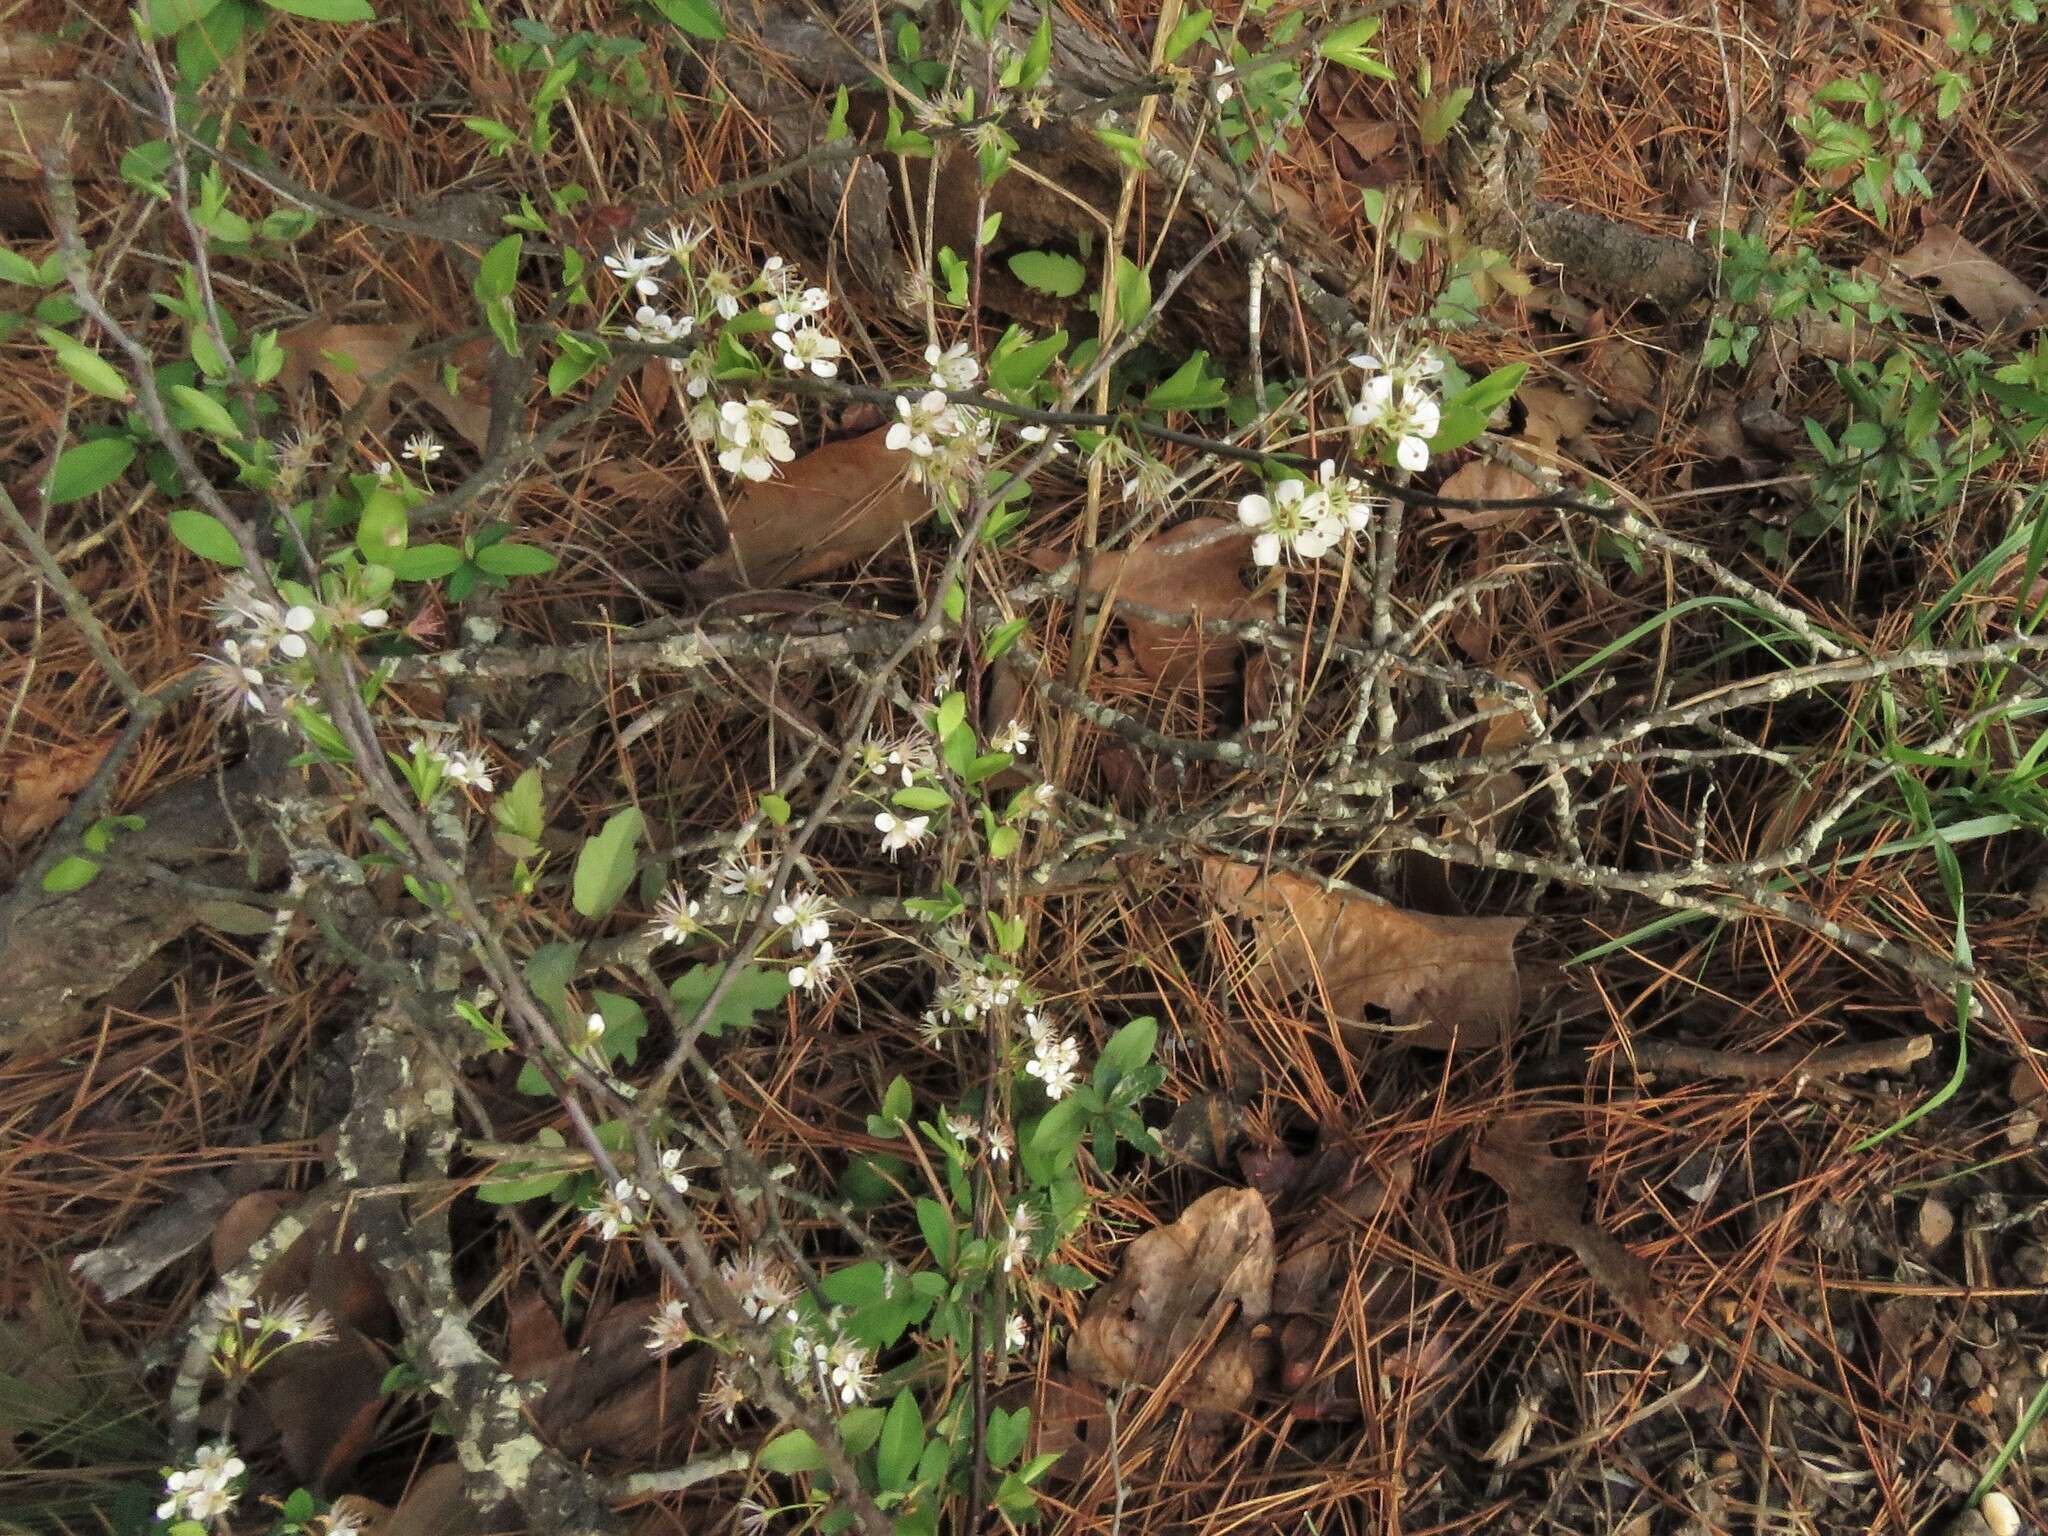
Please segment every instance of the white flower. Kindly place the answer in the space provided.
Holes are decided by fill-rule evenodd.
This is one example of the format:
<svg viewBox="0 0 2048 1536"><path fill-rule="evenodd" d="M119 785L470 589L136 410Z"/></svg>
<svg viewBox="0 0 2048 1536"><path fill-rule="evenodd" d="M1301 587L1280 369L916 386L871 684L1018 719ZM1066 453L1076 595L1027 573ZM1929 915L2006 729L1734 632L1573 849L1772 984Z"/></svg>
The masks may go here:
<svg viewBox="0 0 2048 1536"><path fill-rule="evenodd" d="M610 1241L635 1229L640 1221L640 1210L647 1198L646 1193L628 1180L620 1179L599 1196L583 1215L584 1224L588 1228L598 1231L603 1240Z"/></svg>
<svg viewBox="0 0 2048 1536"><path fill-rule="evenodd" d="M1045 820L1057 808L1058 792L1050 782L1039 782L1020 792L1015 802L1016 810L1030 820Z"/></svg>
<svg viewBox="0 0 2048 1536"><path fill-rule="evenodd" d="M394 466L390 460L378 460L373 463L372 472L381 484L389 485L395 478L395 471Z"/></svg>
<svg viewBox="0 0 2048 1536"><path fill-rule="evenodd" d="M1053 431L1049 425L1037 423L1028 423L1017 428L1018 436L1025 442L1035 444L1047 441ZM1063 439L1051 438L1051 451L1054 457L1064 456L1070 449Z"/></svg>
<svg viewBox="0 0 2048 1536"><path fill-rule="evenodd" d="M665 238L655 241L656 248L664 255L680 265L686 264L689 257L710 233L708 227L693 225L680 225L671 221Z"/></svg>
<svg viewBox="0 0 2048 1536"><path fill-rule="evenodd" d="M1330 548L1331 540L1322 520L1324 504L1320 494L1311 500L1304 482L1289 478L1276 484L1270 497L1256 492L1240 499L1238 509L1240 524L1258 530L1252 553L1256 565L1275 566L1289 551L1307 559L1318 558Z"/></svg>
<svg viewBox="0 0 2048 1536"><path fill-rule="evenodd" d="M1001 1268L1006 1273L1022 1268L1028 1263L1030 1255L1030 1238L1029 1229L1013 1226L1007 1234L1002 1247Z"/></svg>
<svg viewBox="0 0 2048 1536"><path fill-rule="evenodd" d="M670 1298L648 1322L646 1348L654 1355L663 1356L682 1348L696 1337L689 1324L684 1304L679 1300Z"/></svg>
<svg viewBox="0 0 2048 1536"><path fill-rule="evenodd" d="M389 618L388 610L380 607L372 607L353 614L353 622L364 629L377 629L387 625Z"/></svg>
<svg viewBox="0 0 2048 1536"><path fill-rule="evenodd" d="M781 1265L750 1253L744 1259L723 1261L720 1266L720 1277L734 1294L744 1315L753 1323L766 1324L784 1313L796 1296L796 1282Z"/></svg>
<svg viewBox="0 0 2048 1536"><path fill-rule="evenodd" d="M975 1118L969 1115L948 1113L943 1120L943 1125L948 1134L964 1144L976 1140L979 1135L979 1126Z"/></svg>
<svg viewBox="0 0 2048 1536"><path fill-rule="evenodd" d="M937 770L937 754L935 745L930 738L914 731L902 738L890 747L887 754L887 762L898 769L902 784L907 787L913 784L917 777L935 774Z"/></svg>
<svg viewBox="0 0 2048 1536"><path fill-rule="evenodd" d="M712 302L712 306L722 318L729 320L737 316L741 303L740 286L734 276L722 267L710 267L700 278L700 292Z"/></svg>
<svg viewBox="0 0 2048 1536"><path fill-rule="evenodd" d="M980 369L966 342L959 342L944 350L934 341L926 346L924 357L930 372L930 381L933 388L939 390L965 391L973 388L980 376Z"/></svg>
<svg viewBox="0 0 2048 1536"><path fill-rule="evenodd" d="M788 981L793 988L807 992L821 988L837 966L834 947L828 940L820 944L815 952L787 971Z"/></svg>
<svg viewBox="0 0 2048 1536"><path fill-rule="evenodd" d="M766 291L779 295L788 293L795 284L797 275L796 269L780 255L770 255L763 263L760 275L760 282Z"/></svg>
<svg viewBox="0 0 2048 1536"><path fill-rule="evenodd" d="M795 424L798 418L763 399L750 399L744 402L726 401L718 409L718 436L723 445L717 457L722 468L752 481L764 481L773 474L776 462L788 462L795 457L786 428Z"/></svg>
<svg viewBox="0 0 2048 1536"><path fill-rule="evenodd" d="M364 1528L364 1515L354 1508L340 1513L330 1512L327 1516L320 1536L360 1536Z"/></svg>
<svg viewBox="0 0 2048 1536"><path fill-rule="evenodd" d="M1369 376L1362 389L1360 400L1347 411L1347 420L1353 428L1369 431L1382 425L1394 406L1394 382L1388 375Z"/></svg>
<svg viewBox="0 0 2048 1536"><path fill-rule="evenodd" d="M1406 396L1384 422L1385 430L1396 439L1396 459L1401 468L1412 473L1427 469L1430 456L1430 441L1438 431L1441 413L1438 403L1426 395Z"/></svg>
<svg viewBox="0 0 2048 1536"><path fill-rule="evenodd" d="M1031 740L1031 733L1019 720L1013 719L991 736L989 745L994 751L1019 756L1025 752Z"/></svg>
<svg viewBox="0 0 2048 1536"><path fill-rule="evenodd" d="M703 1411L729 1424L733 1423L737 1411L745 1402L745 1395L736 1378L728 1366L722 1364L714 1373L711 1383L700 1396L700 1406Z"/></svg>
<svg viewBox="0 0 2048 1536"><path fill-rule="evenodd" d="M882 850L892 856L901 849L916 847L926 838L930 818L925 815L899 817L885 811L875 815L874 824L883 835Z"/></svg>
<svg viewBox="0 0 2048 1536"><path fill-rule="evenodd" d="M900 395L895 399L899 420L890 425L884 442L891 451L907 451L919 458L930 458L940 441L961 434L964 424L958 412L947 400L943 392L935 389L928 391L915 401Z"/></svg>
<svg viewBox="0 0 2048 1536"><path fill-rule="evenodd" d="M1220 57L1212 62L1212 83L1210 89L1211 99L1220 107L1231 99L1234 88L1231 77L1235 73L1226 60Z"/></svg>
<svg viewBox="0 0 2048 1536"><path fill-rule="evenodd" d="M241 646L237 641L231 639L222 642L220 655L204 654L201 659L205 669L205 685L209 693L220 703L230 708L243 708L258 714L268 713L263 691L265 680L263 673L245 659Z"/></svg>
<svg viewBox="0 0 2048 1536"><path fill-rule="evenodd" d="M809 371L822 379L836 376L843 349L839 342L817 327L806 325L792 330L777 330L772 335L772 341L781 352L784 365L793 372Z"/></svg>
<svg viewBox="0 0 2048 1536"><path fill-rule="evenodd" d="M792 928L792 944L802 948L811 948L825 941L830 931L827 913L832 909L829 900L818 893L800 889L788 893L783 901L775 907L771 915L775 923Z"/></svg>
<svg viewBox="0 0 2048 1536"><path fill-rule="evenodd" d="M1015 1352L1025 1349L1028 1343L1028 1327L1026 1318L1020 1314L1012 1314L1007 1319L1005 1331L1005 1346L1008 1351Z"/></svg>
<svg viewBox="0 0 2048 1536"><path fill-rule="evenodd" d="M774 296L762 309L771 316L776 330L785 331L796 328L807 320L824 312L829 306L829 295L822 288L810 287L799 290L793 287Z"/></svg>
<svg viewBox="0 0 2048 1536"><path fill-rule="evenodd" d="M1012 1155L1013 1145L1011 1134L1007 1127L1000 1125L992 1125L988 1133L989 1157L996 1162L1007 1162Z"/></svg>
<svg viewBox="0 0 2048 1536"><path fill-rule="evenodd" d="M304 635L316 625L317 617L312 608L305 605L294 605L283 614L284 633L277 640L277 649L292 659L303 658L309 650Z"/></svg>
<svg viewBox="0 0 2048 1536"><path fill-rule="evenodd" d="M873 1361L868 1351L853 1341L842 1336L834 1340L827 1354L830 1381L844 1405L854 1405L865 1401L873 1385Z"/></svg>
<svg viewBox="0 0 2048 1536"><path fill-rule="evenodd" d="M1047 1032L1033 1032L1033 1057L1025 1066L1026 1073L1039 1079L1049 1099L1058 1100L1071 1091L1078 1081L1079 1048L1071 1038Z"/></svg>
<svg viewBox="0 0 2048 1536"><path fill-rule="evenodd" d="M641 305L636 309L634 322L623 329L629 339L646 344L661 345L679 344L687 339L694 330L695 320L688 316L672 316L649 305Z"/></svg>
<svg viewBox="0 0 2048 1536"><path fill-rule="evenodd" d="M1319 468L1319 483L1325 514L1334 542L1341 536L1363 533L1371 524L1378 508L1378 502L1362 482L1352 477L1340 474L1334 461L1325 458Z"/></svg>
<svg viewBox="0 0 2048 1536"><path fill-rule="evenodd" d="M606 1032L607 1024L601 1013L593 1012L587 1016L584 1027L585 1043L590 1046L595 1046L601 1043Z"/></svg>
<svg viewBox="0 0 2048 1536"><path fill-rule="evenodd" d="M402 456L415 461L423 467L440 459L444 450L438 440L428 433L421 433L408 437L401 450Z"/></svg>
<svg viewBox="0 0 2048 1536"><path fill-rule="evenodd" d="M239 1498L233 1485L246 1469L243 1461L224 1440L198 1449L191 1467L172 1471L165 1477L164 1490L168 1496L156 1507L159 1520L188 1520L210 1526L230 1512Z"/></svg>
<svg viewBox="0 0 2048 1536"><path fill-rule="evenodd" d="M774 871L764 864L736 853L723 856L714 868L713 877L718 883L722 893L728 896L744 895L758 900L767 894Z"/></svg>
<svg viewBox="0 0 2048 1536"><path fill-rule="evenodd" d="M274 1311L259 1317L259 1327L272 1329L291 1343L321 1343L335 1338L335 1326L328 1314L313 1307L304 1295L292 1298Z"/></svg>
<svg viewBox="0 0 2048 1536"><path fill-rule="evenodd" d="M480 754L458 749L437 749L431 752L432 758L440 764L446 781L458 785L471 787L489 793L494 787L487 760Z"/></svg>
<svg viewBox="0 0 2048 1536"><path fill-rule="evenodd" d="M604 258L604 266L621 283L643 297L651 297L659 292L660 284L653 274L659 270L666 258L666 252L660 251L642 256L633 242L627 241L615 245L613 253Z"/></svg>
<svg viewBox="0 0 2048 1536"><path fill-rule="evenodd" d="M687 1193L690 1187L690 1181L682 1166L683 1151L679 1148L668 1148L659 1153L659 1163L662 1179L673 1192L679 1195Z"/></svg>
<svg viewBox="0 0 2048 1536"><path fill-rule="evenodd" d="M701 909L698 901L690 896L679 882L672 886L656 906L649 931L656 944L684 942L702 930L697 918Z"/></svg>

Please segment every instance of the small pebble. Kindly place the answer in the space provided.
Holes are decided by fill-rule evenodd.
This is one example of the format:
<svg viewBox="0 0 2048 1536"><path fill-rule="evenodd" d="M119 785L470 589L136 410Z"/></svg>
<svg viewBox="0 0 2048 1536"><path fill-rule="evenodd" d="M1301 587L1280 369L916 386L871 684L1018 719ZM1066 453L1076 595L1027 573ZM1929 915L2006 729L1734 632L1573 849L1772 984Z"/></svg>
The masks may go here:
<svg viewBox="0 0 2048 1536"><path fill-rule="evenodd" d="M1993 1490L1985 1494L1979 1505L1979 1512L1993 1536L2018 1536L2022 1529L2021 1519L2012 1500L2001 1491Z"/></svg>
<svg viewBox="0 0 2048 1536"><path fill-rule="evenodd" d="M1922 1202L1918 1215L1918 1236L1921 1247L1930 1253L1940 1249L1954 1233L1955 1215L1945 1203L1937 1199L1930 1198Z"/></svg>

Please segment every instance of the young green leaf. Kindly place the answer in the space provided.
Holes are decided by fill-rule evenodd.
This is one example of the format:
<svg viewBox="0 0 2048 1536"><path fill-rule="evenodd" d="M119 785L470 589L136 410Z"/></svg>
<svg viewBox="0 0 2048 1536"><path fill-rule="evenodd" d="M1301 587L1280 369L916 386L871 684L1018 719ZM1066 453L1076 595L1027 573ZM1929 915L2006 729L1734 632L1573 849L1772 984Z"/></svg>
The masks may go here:
<svg viewBox="0 0 2048 1536"><path fill-rule="evenodd" d="M792 1430L769 1442L760 1450L755 1464L764 1471L785 1474L794 1474L815 1471L823 1466L822 1454L815 1440L804 1430Z"/></svg>
<svg viewBox="0 0 2048 1536"><path fill-rule="evenodd" d="M712 42L723 40L728 34L717 9L709 0L650 0L654 7L669 22L688 35Z"/></svg>
<svg viewBox="0 0 2048 1536"><path fill-rule="evenodd" d="M245 435L224 403L212 396L192 386L172 384L165 391L191 415L199 429L215 437L238 441Z"/></svg>
<svg viewBox="0 0 2048 1536"><path fill-rule="evenodd" d="M136 444L124 437L111 437L74 444L59 456L50 478L47 500L52 505L70 503L94 494L111 484L122 475L136 456Z"/></svg>
<svg viewBox="0 0 2048 1536"><path fill-rule="evenodd" d="M220 520L212 515L195 509L177 509L169 513L168 522L171 533L184 546L204 558L232 568L241 568L244 563L242 551L234 536Z"/></svg>
<svg viewBox="0 0 2048 1536"><path fill-rule="evenodd" d="M922 1418L912 1394L906 1390L899 1393L888 1411L877 1448L877 1483L882 1492L897 1492L906 1486L924 1448L925 1436Z"/></svg>
<svg viewBox="0 0 2048 1536"><path fill-rule="evenodd" d="M374 20L377 14L367 0L264 0L272 9L305 18L333 23L361 22Z"/></svg>
<svg viewBox="0 0 2048 1536"><path fill-rule="evenodd" d="M1070 297L1079 291L1087 274L1079 261L1063 253L1039 250L1015 252L1008 258L1007 265L1014 276L1028 287L1056 298Z"/></svg>
<svg viewBox="0 0 2048 1536"><path fill-rule="evenodd" d="M132 393L124 377L111 363L72 337L47 325L37 326L37 335L55 351L59 366L72 380L91 394L124 402L132 399Z"/></svg>
<svg viewBox="0 0 2048 1536"><path fill-rule="evenodd" d="M101 868L96 861L72 854L60 860L45 873L42 880L42 890L49 894L66 894L83 888L96 878Z"/></svg>
<svg viewBox="0 0 2048 1536"><path fill-rule="evenodd" d="M630 806L613 814L598 833L587 839L579 853L572 881L572 902L577 912L592 919L601 919L609 913L634 880L638 868L637 849L644 821L641 811Z"/></svg>

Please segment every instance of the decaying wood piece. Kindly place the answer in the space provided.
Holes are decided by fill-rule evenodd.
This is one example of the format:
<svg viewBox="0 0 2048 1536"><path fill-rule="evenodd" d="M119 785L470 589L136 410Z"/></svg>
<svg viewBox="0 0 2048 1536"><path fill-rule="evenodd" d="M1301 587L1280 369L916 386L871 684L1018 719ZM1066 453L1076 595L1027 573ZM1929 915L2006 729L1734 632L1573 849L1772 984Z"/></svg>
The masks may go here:
<svg viewBox="0 0 2048 1536"><path fill-rule="evenodd" d="M1669 312L1683 308L1706 293L1714 268L1708 254L1686 241L1657 236L1601 216L1538 199L1535 192L1539 162L1537 145L1548 124L1534 98L1533 74L1578 12L1578 0L1562 0L1551 7L1529 45L1481 71L1464 112L1444 145L1448 178L1469 238L1512 255L1525 251L1566 281L1620 305L1644 299Z"/></svg>

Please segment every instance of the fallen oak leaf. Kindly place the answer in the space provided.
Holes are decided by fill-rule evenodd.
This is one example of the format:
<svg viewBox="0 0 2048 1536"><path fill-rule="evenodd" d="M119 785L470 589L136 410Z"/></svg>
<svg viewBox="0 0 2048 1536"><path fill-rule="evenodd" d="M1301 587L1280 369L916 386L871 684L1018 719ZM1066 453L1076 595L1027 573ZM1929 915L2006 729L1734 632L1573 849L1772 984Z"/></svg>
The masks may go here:
<svg viewBox="0 0 2048 1536"><path fill-rule="evenodd" d="M1508 1197L1507 1244L1549 1244L1569 1247L1602 1290L1633 1319L1656 1348L1668 1348L1684 1335L1674 1318L1654 1295L1654 1285L1646 1263L1608 1233L1587 1223L1582 1214L1589 1192L1584 1170L1551 1154L1541 1114L1524 1113L1494 1120L1471 1155L1472 1166L1501 1187Z"/></svg>
<svg viewBox="0 0 2048 1536"><path fill-rule="evenodd" d="M1090 594L1188 618L1159 620L1120 610L1140 672L1166 689L1190 683L1205 690L1228 681L1245 652L1241 641L1204 632L1206 620L1239 621L1272 617L1276 610L1271 596L1248 592L1240 574L1255 534L1219 518L1196 518L1127 551L1098 551L1087 569ZM1038 550L1028 557L1041 571L1056 571L1068 558L1052 550Z"/></svg>
<svg viewBox="0 0 2048 1536"><path fill-rule="evenodd" d="M1932 281L1959 304L1975 324L1988 333L2008 329L2020 334L2048 324L2048 302L1949 224L1928 224L1916 247L1894 259L1897 269L1909 278Z"/></svg>
<svg viewBox="0 0 2048 1536"><path fill-rule="evenodd" d="M907 456L886 447L886 431L878 430L859 437L827 444L782 466L772 479L745 484L727 504L730 547L694 571L693 581L713 588L787 586L857 564L884 550L929 513L932 503L923 488L907 478Z"/></svg>
<svg viewBox="0 0 2048 1536"><path fill-rule="evenodd" d="M1520 981L1512 947L1522 919L1447 917L1404 910L1359 893L1325 887L1301 876L1213 857L1204 861L1203 878L1219 912L1244 916L1252 924L1255 954L1247 980L1268 983L1284 995L1303 994L1325 1000L1339 1026L1384 1033L1367 1015L1369 1009L1383 1010L1401 1043L1429 1048L1482 1047L1495 1043L1520 1009Z"/></svg>
<svg viewBox="0 0 2048 1536"><path fill-rule="evenodd" d="M1543 489L1515 470L1486 459L1475 459L1459 467L1439 487L1436 495L1449 500L1492 501L1524 500L1542 496ZM1435 512L1442 520L1460 528L1473 531L1523 523L1546 513L1535 507L1466 509L1454 507L1437 507Z"/></svg>
<svg viewBox="0 0 2048 1536"><path fill-rule="evenodd" d="M116 739L112 733L94 739L27 755L17 759L4 776L9 786L4 802L0 802L0 842L19 843L55 825L63 816L73 796L86 787Z"/></svg>
<svg viewBox="0 0 2048 1536"><path fill-rule="evenodd" d="M1251 1189L1219 1189L1198 1198L1174 1222L1141 1235L1126 1247L1117 1277L1096 1293L1068 1348L1068 1363L1076 1374L1104 1385L1127 1383L1165 1387L1176 1401L1193 1410L1234 1411L1250 1399L1260 1374L1251 1328L1269 1312L1275 1263L1272 1223L1261 1196Z"/></svg>
<svg viewBox="0 0 2048 1536"><path fill-rule="evenodd" d="M482 401L449 393L436 366L426 361L405 362L419 335L418 324L342 325L315 320L280 332L278 339L286 360L279 379L288 391L302 390L314 375L324 380L345 413L363 403L362 425L373 433L382 433L391 420L388 396L393 385L403 383L479 452L488 445L490 410ZM488 355L488 344L460 348L452 361L472 366Z"/></svg>

